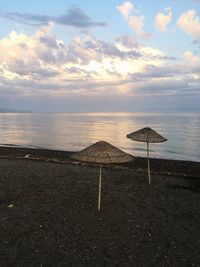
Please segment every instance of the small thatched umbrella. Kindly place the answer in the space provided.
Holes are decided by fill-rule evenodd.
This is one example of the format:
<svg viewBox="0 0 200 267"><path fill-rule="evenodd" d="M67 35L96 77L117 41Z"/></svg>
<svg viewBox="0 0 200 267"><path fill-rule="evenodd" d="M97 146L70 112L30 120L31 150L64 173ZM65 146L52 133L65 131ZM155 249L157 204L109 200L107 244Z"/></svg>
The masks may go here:
<svg viewBox="0 0 200 267"><path fill-rule="evenodd" d="M102 165L105 164L109 164L124 163L133 160L133 156L130 155L126 153L112 145L104 141L100 141L86 148L79 152L75 153L72 157L72 159L79 161L98 164L100 165L99 182L98 203L98 210L100 210L101 192L101 181L102 177L101 175L102 169Z"/></svg>
<svg viewBox="0 0 200 267"><path fill-rule="evenodd" d="M127 135L127 138L129 138L136 141L141 142L146 142L147 144L147 150L148 170L149 184L151 184L150 174L150 170L149 153L149 143L158 143L167 141L167 139L162 136L155 131L148 127L146 127L134 132Z"/></svg>

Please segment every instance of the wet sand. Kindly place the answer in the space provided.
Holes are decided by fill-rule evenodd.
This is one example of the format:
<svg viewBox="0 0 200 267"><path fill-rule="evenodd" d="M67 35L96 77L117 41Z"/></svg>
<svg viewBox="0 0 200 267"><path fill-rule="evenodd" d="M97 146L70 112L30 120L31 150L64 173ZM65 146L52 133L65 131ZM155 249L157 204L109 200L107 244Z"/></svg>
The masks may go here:
<svg viewBox="0 0 200 267"><path fill-rule="evenodd" d="M99 167L93 165L79 164L70 160L72 152L0 147L0 266L137 266L200 266L200 163L196 162L155 159L151 159L152 175L151 173L152 185L148 184L145 158L135 158L133 162L121 165L104 166L103 171L103 177L101 210L97 212L97 199Z"/></svg>

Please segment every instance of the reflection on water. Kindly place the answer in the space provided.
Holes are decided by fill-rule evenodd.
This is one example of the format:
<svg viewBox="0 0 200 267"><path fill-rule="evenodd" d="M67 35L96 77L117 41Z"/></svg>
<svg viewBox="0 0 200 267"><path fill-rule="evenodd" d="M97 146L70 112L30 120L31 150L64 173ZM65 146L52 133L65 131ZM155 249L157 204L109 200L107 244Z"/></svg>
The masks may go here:
<svg viewBox="0 0 200 267"><path fill-rule="evenodd" d="M150 152L152 157L159 157L175 159L183 159L200 161L200 114L194 113L171 114L143 113L63 113L59 114L31 113L0 113L0 144L6 144L17 145L55 149L77 151L99 140L105 140L127 152L137 156L146 156L146 144L135 142L126 138L127 134L147 126L152 128L168 139L167 142L159 144L150 144Z"/></svg>

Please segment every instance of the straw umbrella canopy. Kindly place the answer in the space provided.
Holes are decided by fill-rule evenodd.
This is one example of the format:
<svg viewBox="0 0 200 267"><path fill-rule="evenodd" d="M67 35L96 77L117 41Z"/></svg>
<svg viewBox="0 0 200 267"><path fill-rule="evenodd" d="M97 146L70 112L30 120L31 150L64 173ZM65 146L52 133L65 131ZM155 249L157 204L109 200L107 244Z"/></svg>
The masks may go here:
<svg viewBox="0 0 200 267"><path fill-rule="evenodd" d="M72 156L72 159L83 162L93 163L98 164L100 165L99 180L98 204L98 210L100 210L101 195L101 191L102 175L101 176L102 170L102 165L107 164L111 164L124 163L133 160L133 156L126 153L114 146L104 141L99 141L94 144L90 146L89 146L81 151L76 153Z"/></svg>
<svg viewBox="0 0 200 267"><path fill-rule="evenodd" d="M159 143L167 141L167 139L162 136L152 129L148 127L146 127L134 132L127 135L127 138L129 138L135 141L142 142L146 142L147 144L147 152L148 170L149 184L151 184L150 174L150 170L149 153L149 143Z"/></svg>

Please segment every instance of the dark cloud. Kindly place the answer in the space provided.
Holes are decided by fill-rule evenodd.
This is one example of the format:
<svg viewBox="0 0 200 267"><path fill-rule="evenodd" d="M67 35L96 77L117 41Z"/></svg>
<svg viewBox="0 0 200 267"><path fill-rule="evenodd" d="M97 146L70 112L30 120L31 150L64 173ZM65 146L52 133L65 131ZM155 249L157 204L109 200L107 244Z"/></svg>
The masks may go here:
<svg viewBox="0 0 200 267"><path fill-rule="evenodd" d="M139 44L137 40L134 38L128 35L124 35L119 37L115 40L120 43L124 46L130 49L137 48L137 49L139 48Z"/></svg>
<svg viewBox="0 0 200 267"><path fill-rule="evenodd" d="M200 44L200 38L199 40L197 39L193 41L192 44L195 45L198 52L199 54Z"/></svg>
<svg viewBox="0 0 200 267"><path fill-rule="evenodd" d="M52 21L51 17L42 15L38 15L29 13L9 12L11 13L0 13L0 17L19 22L27 25L36 26L48 25L48 23Z"/></svg>
<svg viewBox="0 0 200 267"><path fill-rule="evenodd" d="M123 51L119 49L118 49L116 45L112 43L107 43L102 41L101 43L101 47L103 54L112 57L118 57L122 59L129 58L136 58L141 57L141 53L135 50L135 49L128 51Z"/></svg>
<svg viewBox="0 0 200 267"><path fill-rule="evenodd" d="M44 44L50 48L58 49L58 45L55 38L51 38L48 36L49 37L44 36L39 38L40 42Z"/></svg>
<svg viewBox="0 0 200 267"><path fill-rule="evenodd" d="M169 60L176 61L178 58L170 56L162 56L164 57L160 57L160 59Z"/></svg>
<svg viewBox="0 0 200 267"><path fill-rule="evenodd" d="M46 25L52 22L62 25L67 26L71 26L79 28L87 28L99 26L101 26L100 27L108 25L104 22L96 22L91 19L84 11L77 7L74 6L69 8L65 14L58 16L49 16L36 14L28 13L11 12L9 13L0 13L0 17L1 17L19 22L30 25L40 26L41 25Z"/></svg>
<svg viewBox="0 0 200 267"><path fill-rule="evenodd" d="M33 62L27 60L27 61L22 60L24 59L16 59L16 60L11 62L8 64L7 65L7 70L17 74L21 76L21 77L26 76L30 76L34 79L40 80L41 79L45 79L55 77L59 75L59 73L60 72L56 71L42 67L38 60L32 61Z"/></svg>
<svg viewBox="0 0 200 267"><path fill-rule="evenodd" d="M130 90L132 91L134 95L139 96L177 96L177 97L189 95L187 96L200 96L199 87L199 81L195 80L191 77L186 75L185 77L180 79L176 79L172 76L160 76L163 78L168 78L166 79L158 79L161 77L157 76L152 76L148 78L150 79L143 79L141 78L142 74L138 74L134 75L136 76L132 76L132 84L135 84L134 89Z"/></svg>
<svg viewBox="0 0 200 267"><path fill-rule="evenodd" d="M178 65L163 66L159 66L149 65L145 66L144 71L136 74L130 74L130 79L136 81L148 81L151 79L171 78L175 79L176 78L179 76L183 77L181 79L181 80L187 75L198 73L200 72L200 67L198 66L193 66L195 67L190 66L189 68L186 68L185 65L180 65L176 64Z"/></svg>
<svg viewBox="0 0 200 267"><path fill-rule="evenodd" d="M142 55L143 59L146 60L164 60L175 61L178 59L175 57L163 55L155 54L148 53L148 54L143 52Z"/></svg>
<svg viewBox="0 0 200 267"><path fill-rule="evenodd" d="M105 56L113 58L120 58L121 60L129 58L136 58L141 57L141 53L137 50L134 47L132 50L126 51L121 50L113 43L106 42L95 38L92 38L85 41L82 41L81 45L82 49L89 52L90 51L94 51L97 57L98 54L98 58L96 58L96 60L101 61ZM75 47L73 43L73 48L69 50L72 52L76 46ZM80 53L79 56L81 57Z"/></svg>
<svg viewBox="0 0 200 267"><path fill-rule="evenodd" d="M22 42L18 44L21 49L26 50L28 49L28 47L26 43L25 43Z"/></svg>
<svg viewBox="0 0 200 267"><path fill-rule="evenodd" d="M74 74L83 74L88 75L91 74L89 75L93 74L98 75L96 71L87 71L81 68L77 67L70 67L66 69L67 73Z"/></svg>
<svg viewBox="0 0 200 267"><path fill-rule="evenodd" d="M127 58L133 59L141 57L141 53L137 50L135 49L127 51L123 51L118 48L114 43L105 42L101 40L94 38L90 37L85 40L83 39L85 38L77 40L76 39L71 42L72 43L68 45L65 50L65 58L66 62L70 62L77 63L82 65L87 64L92 60L94 60L98 62L102 62L102 60L106 57L113 58L111 59L118 58L124 60L129 59Z"/></svg>
<svg viewBox="0 0 200 267"><path fill-rule="evenodd" d="M67 14L62 15L59 17L55 18L55 22L59 23L57 24L68 25L83 28L98 26L106 26L106 23L102 22L96 22L92 21L92 19L79 8L75 7L71 7L68 11Z"/></svg>

